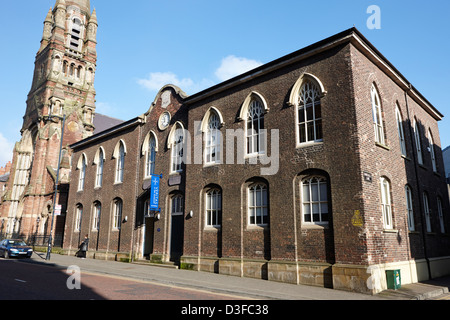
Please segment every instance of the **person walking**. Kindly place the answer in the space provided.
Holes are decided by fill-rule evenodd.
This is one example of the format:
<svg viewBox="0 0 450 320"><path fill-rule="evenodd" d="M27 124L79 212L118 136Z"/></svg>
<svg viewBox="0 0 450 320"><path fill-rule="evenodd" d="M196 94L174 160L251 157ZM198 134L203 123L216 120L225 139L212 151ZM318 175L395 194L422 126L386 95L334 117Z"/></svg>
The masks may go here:
<svg viewBox="0 0 450 320"><path fill-rule="evenodd" d="M83 259L87 258L86 257L86 252L88 251L88 247L89 241L88 235L85 235L85 239L84 240L80 245L79 247L80 251L80 257Z"/></svg>

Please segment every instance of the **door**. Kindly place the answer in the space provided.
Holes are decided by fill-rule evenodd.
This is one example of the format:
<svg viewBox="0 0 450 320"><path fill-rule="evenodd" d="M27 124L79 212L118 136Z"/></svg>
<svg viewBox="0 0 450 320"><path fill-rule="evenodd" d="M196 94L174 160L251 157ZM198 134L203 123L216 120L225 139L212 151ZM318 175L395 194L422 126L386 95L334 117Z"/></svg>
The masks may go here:
<svg viewBox="0 0 450 320"><path fill-rule="evenodd" d="M184 199L182 195L178 194L173 196L171 200L171 223L170 246L170 261L178 263L183 253L184 226L184 214L183 205Z"/></svg>

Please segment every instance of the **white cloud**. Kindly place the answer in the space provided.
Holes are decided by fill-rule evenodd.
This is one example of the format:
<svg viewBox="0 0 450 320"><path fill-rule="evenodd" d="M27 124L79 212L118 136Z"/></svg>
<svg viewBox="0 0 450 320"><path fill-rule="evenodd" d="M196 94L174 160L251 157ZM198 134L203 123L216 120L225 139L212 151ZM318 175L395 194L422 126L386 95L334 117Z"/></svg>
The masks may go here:
<svg viewBox="0 0 450 320"><path fill-rule="evenodd" d="M190 88L194 86L194 81L189 78L179 79L178 76L171 72L157 72L155 73L150 73L149 77L145 79L138 79L138 83L143 87L152 91L159 91L164 85L171 84L175 85L179 87L183 90L188 90L184 88Z"/></svg>
<svg viewBox="0 0 450 320"><path fill-rule="evenodd" d="M220 81L224 81L251 70L258 67L262 65L262 63L258 61L241 57L237 57L233 55L230 55L222 59L220 67L216 70L215 74Z"/></svg>
<svg viewBox="0 0 450 320"><path fill-rule="evenodd" d="M12 161L14 143L13 143L9 141L4 137L2 133L0 133L0 167L4 167L8 161Z"/></svg>
<svg viewBox="0 0 450 320"><path fill-rule="evenodd" d="M179 78L174 72L155 72L149 74L148 78L138 79L137 83L144 88L151 91L157 92L164 86L168 84L172 84L177 86L188 94L193 94L212 86L216 84L216 81L205 78L200 81L195 81L190 78ZM262 63L255 60L230 55L222 59L221 64L214 74L220 81L224 81L262 65Z"/></svg>

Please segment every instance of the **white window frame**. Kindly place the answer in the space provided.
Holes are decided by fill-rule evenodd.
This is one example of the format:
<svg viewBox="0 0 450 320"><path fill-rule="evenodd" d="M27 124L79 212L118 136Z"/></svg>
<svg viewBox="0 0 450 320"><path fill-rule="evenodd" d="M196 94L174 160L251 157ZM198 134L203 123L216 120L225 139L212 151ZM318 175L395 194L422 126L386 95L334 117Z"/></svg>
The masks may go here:
<svg viewBox="0 0 450 320"><path fill-rule="evenodd" d="M406 157L407 155L406 145L404 131L403 124L403 120L398 104L396 106L396 116L398 132L401 154Z"/></svg>
<svg viewBox="0 0 450 320"><path fill-rule="evenodd" d="M251 101L248 108L248 112L246 120L246 155L251 156L261 154L265 154L265 143L266 141L264 125L264 116L265 112L264 103L258 99L253 98Z"/></svg>
<svg viewBox="0 0 450 320"><path fill-rule="evenodd" d="M302 179L300 187L301 193L302 222L307 225L328 225L329 223L330 208L329 204L328 187L328 183L326 178L322 176L310 176ZM314 215L318 215L319 220L315 220ZM325 215L327 219L324 219ZM316 193L313 191L316 190Z"/></svg>
<svg viewBox="0 0 450 320"><path fill-rule="evenodd" d="M83 206L80 204L79 203L76 207L75 221L74 226L74 230L75 232L79 232L81 231L81 227L83 211Z"/></svg>
<svg viewBox="0 0 450 320"><path fill-rule="evenodd" d="M146 155L145 168L145 178L149 178L153 175L155 171L156 157L157 142L155 137L151 134L148 143Z"/></svg>
<svg viewBox="0 0 450 320"><path fill-rule="evenodd" d="M205 145L204 160L206 165L221 164L221 142L222 138L220 130L221 123L220 116L215 112L211 112L209 116L208 122L208 126L204 135L205 139Z"/></svg>
<svg viewBox="0 0 450 320"><path fill-rule="evenodd" d="M432 232L431 221L431 214L429 204L429 198L427 193L425 191L423 194L424 209L426 224L426 231L428 232Z"/></svg>
<svg viewBox="0 0 450 320"><path fill-rule="evenodd" d="M264 227L268 225L269 217L268 194L268 190L267 186L263 183L257 183L250 185L247 189L248 205L247 203L248 213L248 226L255 226Z"/></svg>
<svg viewBox="0 0 450 320"><path fill-rule="evenodd" d="M101 212L101 203L99 202L95 202L93 208L93 219L92 230L94 231L99 231Z"/></svg>
<svg viewBox="0 0 450 320"><path fill-rule="evenodd" d="M298 106L296 112L297 138L297 145L299 145L323 141L323 130L321 97L322 93L319 86L314 82L306 79L299 90L298 99ZM312 110L310 117L308 119L308 109ZM311 135L308 128L313 127L312 133ZM302 137L304 137L304 141L302 141Z"/></svg>
<svg viewBox="0 0 450 320"><path fill-rule="evenodd" d="M406 201L407 215L408 225L409 231L415 231L414 212L413 207L412 196L412 192L411 188L407 185L405 187L405 197Z"/></svg>
<svg viewBox="0 0 450 320"><path fill-rule="evenodd" d="M121 142L120 140L119 145L118 153L116 161L115 179L115 183L123 183L124 175L125 155L125 147L122 141Z"/></svg>
<svg viewBox="0 0 450 320"><path fill-rule="evenodd" d="M222 191L216 188L212 188L206 192L205 203L205 226L212 228L221 228L222 206Z"/></svg>
<svg viewBox="0 0 450 320"><path fill-rule="evenodd" d="M431 159L433 172L437 173L437 169L436 156L435 152L433 136L432 135L431 130L428 131L428 136L429 148Z"/></svg>
<svg viewBox="0 0 450 320"><path fill-rule="evenodd" d="M375 142L379 143L380 144L385 145L384 127L383 122L381 102L379 94L377 89L374 84L373 86L372 84L371 91L372 113L373 117L373 121L375 137Z"/></svg>
<svg viewBox="0 0 450 320"><path fill-rule="evenodd" d="M183 171L182 166L184 159L184 129L177 123L172 136L171 147L171 162L170 173L178 173Z"/></svg>
<svg viewBox="0 0 450 320"><path fill-rule="evenodd" d="M117 231L121 229L122 216L123 210L123 201L120 199L116 199L114 200L113 211L113 222L112 229Z"/></svg>
<svg viewBox="0 0 450 320"><path fill-rule="evenodd" d="M102 187L103 182L103 178L104 160L104 153L102 148L100 148L98 152L98 156L96 172L95 187L98 188Z"/></svg>
<svg viewBox="0 0 450 320"><path fill-rule="evenodd" d="M423 165L423 157L421 141L419 128L416 120L414 120L414 133L416 148L417 155L418 159L418 163L421 165Z"/></svg>
<svg viewBox="0 0 450 320"><path fill-rule="evenodd" d="M85 179L87 166L87 162L86 158L83 153L81 161L81 165L79 169L79 174L78 187L78 191L83 191L84 189Z"/></svg>
<svg viewBox="0 0 450 320"><path fill-rule="evenodd" d="M392 208L390 188L390 183L387 178L381 176L380 180L381 202L381 208L384 228L387 230L393 229L393 221Z"/></svg>

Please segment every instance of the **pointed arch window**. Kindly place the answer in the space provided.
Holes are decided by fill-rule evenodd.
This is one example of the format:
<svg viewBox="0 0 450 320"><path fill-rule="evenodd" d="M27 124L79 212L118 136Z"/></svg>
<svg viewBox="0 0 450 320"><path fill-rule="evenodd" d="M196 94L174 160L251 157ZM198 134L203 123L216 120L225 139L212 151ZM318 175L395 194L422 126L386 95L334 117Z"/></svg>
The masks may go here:
<svg viewBox="0 0 450 320"><path fill-rule="evenodd" d="M321 176L311 176L313 177L308 177L302 180L302 198L303 218L303 222L307 223L318 224L328 224L329 218L329 208L328 185L326 178Z"/></svg>
<svg viewBox="0 0 450 320"><path fill-rule="evenodd" d="M222 215L222 195L221 190L216 188L212 188L206 192L206 227L220 227L221 223Z"/></svg>
<svg viewBox="0 0 450 320"><path fill-rule="evenodd" d="M96 161L96 166L97 164L96 172L95 187L99 188L102 187L103 181L104 160L105 158L103 148L99 148L98 152L97 150Z"/></svg>
<svg viewBox="0 0 450 320"><path fill-rule="evenodd" d="M264 226L268 225L269 220L268 193L267 185L262 183L256 183L248 186L248 225L253 226Z"/></svg>
<svg viewBox="0 0 450 320"><path fill-rule="evenodd" d="M70 38L70 48L75 50L79 50L81 34L82 30L82 24L80 19L78 18L73 18L72 23Z"/></svg>
<svg viewBox="0 0 450 320"><path fill-rule="evenodd" d="M429 130L428 133L429 153L430 151L431 160L432 164L433 172L437 172L436 154L435 153L434 142L431 130Z"/></svg>
<svg viewBox="0 0 450 320"><path fill-rule="evenodd" d="M371 92L372 111L373 117L373 122L375 134L375 142L385 145L385 140L382 114L381 103L378 91L375 86L376 85L372 85Z"/></svg>
<svg viewBox="0 0 450 320"><path fill-rule="evenodd" d="M298 116L298 135L298 143L315 142L323 141L322 122L322 114L321 97L322 93L318 85L309 79L306 79L301 86L298 96L298 108L297 112Z"/></svg>
<svg viewBox="0 0 450 320"><path fill-rule="evenodd" d="M83 206L81 204L77 204L75 211L75 220L74 231L77 232L81 231L81 226L83 210Z"/></svg>
<svg viewBox="0 0 450 320"><path fill-rule="evenodd" d="M114 158L116 158L115 179L115 183L122 183L124 178L124 170L125 162L126 148L124 143L121 139L116 146L116 148L114 154Z"/></svg>
<svg viewBox="0 0 450 320"><path fill-rule="evenodd" d="M121 199L118 198L114 200L113 205L113 224L112 226L113 230L120 230L121 226L122 219L123 203Z"/></svg>
<svg viewBox="0 0 450 320"><path fill-rule="evenodd" d="M390 187L390 183L385 177L381 177L380 179L381 197L381 205L384 227L386 229L393 229L392 209Z"/></svg>
<svg viewBox="0 0 450 320"><path fill-rule="evenodd" d="M443 212L442 201L440 197L437 198L437 202L438 214L440 223L441 233L445 233L445 229L444 222Z"/></svg>
<svg viewBox="0 0 450 320"><path fill-rule="evenodd" d="M219 115L215 112L211 112L208 121L208 125L206 129L205 138L205 164L213 164L220 163L220 159L221 153L220 154L221 144L221 134L220 129L221 123Z"/></svg>
<svg viewBox="0 0 450 320"><path fill-rule="evenodd" d="M265 151L264 118L264 107L261 101L254 99L250 102L248 111L247 120L247 129L246 133L247 143L247 154L263 154Z"/></svg>
<svg viewBox="0 0 450 320"><path fill-rule="evenodd" d="M154 174L155 171L156 153L157 146L155 136L151 135L148 142L146 157L146 161L145 176L149 177Z"/></svg>
<svg viewBox="0 0 450 320"><path fill-rule="evenodd" d="M408 227L410 231L415 231L414 215L413 210L412 193L411 189L408 185L406 186L405 187L405 191L406 199L407 211Z"/></svg>
<svg viewBox="0 0 450 320"><path fill-rule="evenodd" d="M400 146L401 152L402 155L405 156L407 155L406 150L406 145L404 131L403 124L403 120L398 104L396 106L396 116L398 133Z"/></svg>
<svg viewBox="0 0 450 320"><path fill-rule="evenodd" d="M431 214L429 204L429 200L428 195L425 191L423 194L424 211L425 213L426 231L428 232L432 232L431 223Z"/></svg>
<svg viewBox="0 0 450 320"><path fill-rule="evenodd" d="M93 212L93 217L92 230L97 231L99 230L100 226L101 208L101 203L97 201L97 202L94 203Z"/></svg>
<svg viewBox="0 0 450 320"><path fill-rule="evenodd" d="M415 118L414 123L414 132L416 148L416 151L418 159L418 163L422 165L423 165L423 157L421 141L419 128L417 120Z"/></svg>
<svg viewBox="0 0 450 320"><path fill-rule="evenodd" d="M170 138L171 158L171 173L176 173L182 171L182 166L184 159L184 129L181 124L177 122L171 133L169 137Z"/></svg>
<svg viewBox="0 0 450 320"><path fill-rule="evenodd" d="M78 190L78 191L82 191L84 190L85 178L86 174L87 162L85 155L83 154L80 159L81 163L80 162L78 167L79 171Z"/></svg>

